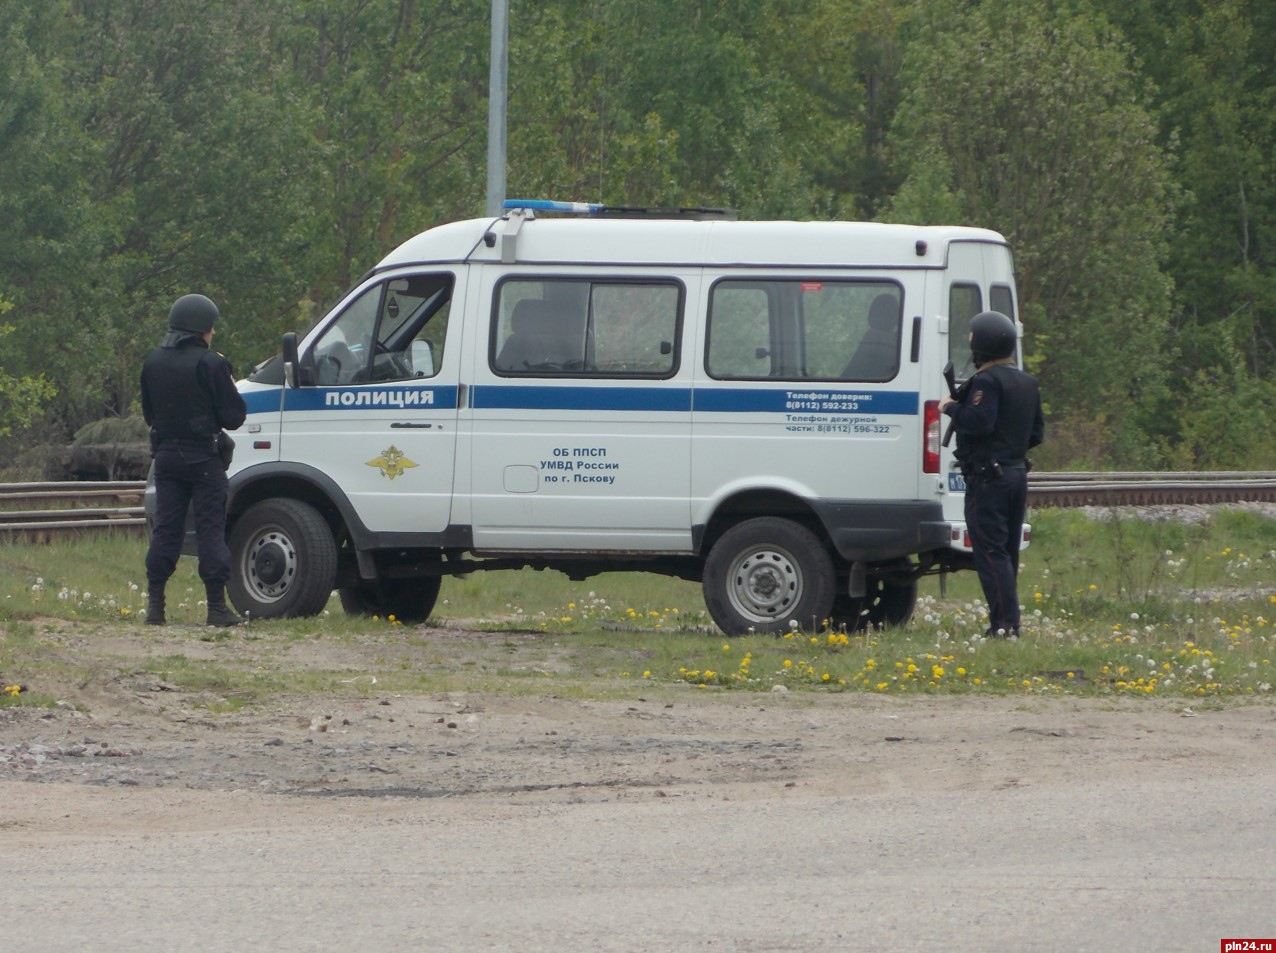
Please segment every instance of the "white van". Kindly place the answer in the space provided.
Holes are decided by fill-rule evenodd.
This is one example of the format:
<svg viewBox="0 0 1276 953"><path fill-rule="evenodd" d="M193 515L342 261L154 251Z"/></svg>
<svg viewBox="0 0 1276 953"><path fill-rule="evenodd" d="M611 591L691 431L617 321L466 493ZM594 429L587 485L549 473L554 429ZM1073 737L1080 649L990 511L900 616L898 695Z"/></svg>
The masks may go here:
<svg viewBox="0 0 1276 953"><path fill-rule="evenodd" d="M1017 315L1011 253L1002 235L982 229L833 222L742 222L706 209L655 211L513 201L503 216L446 224L411 238L385 258L306 333L285 335L283 352L239 384L249 409L231 472L228 529L234 568L228 589L236 609L263 618L317 614L337 588L346 611L392 613L404 621L425 620L433 609L443 575L502 568L555 568L577 581L606 571L641 570L701 581L712 618L727 633L902 623L912 615L918 577L970 566L962 519L963 487L942 439L938 404L947 360L970 373L966 324L982 309Z"/></svg>

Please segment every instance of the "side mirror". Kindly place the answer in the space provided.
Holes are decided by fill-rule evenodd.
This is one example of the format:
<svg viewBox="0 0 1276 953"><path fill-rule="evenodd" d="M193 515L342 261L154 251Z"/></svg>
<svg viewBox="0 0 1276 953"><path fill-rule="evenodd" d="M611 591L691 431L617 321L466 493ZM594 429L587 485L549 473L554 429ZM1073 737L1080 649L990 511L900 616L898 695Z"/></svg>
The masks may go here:
<svg viewBox="0 0 1276 953"><path fill-rule="evenodd" d="M291 331L285 333L282 338L282 353L284 365L284 373L286 385L291 388L296 388L300 386L299 371L299 360L298 337L296 333Z"/></svg>
<svg viewBox="0 0 1276 953"><path fill-rule="evenodd" d="M416 339L411 342L409 354L412 369L415 377L430 377L434 375L435 371L431 345L428 341L421 339Z"/></svg>

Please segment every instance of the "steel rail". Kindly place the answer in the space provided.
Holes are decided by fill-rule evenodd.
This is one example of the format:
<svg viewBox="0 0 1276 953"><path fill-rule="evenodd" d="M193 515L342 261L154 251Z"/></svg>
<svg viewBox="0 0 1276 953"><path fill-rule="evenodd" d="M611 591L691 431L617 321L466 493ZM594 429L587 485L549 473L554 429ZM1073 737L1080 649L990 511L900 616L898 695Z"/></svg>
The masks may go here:
<svg viewBox="0 0 1276 953"><path fill-rule="evenodd" d="M1148 507L1162 505L1206 505L1249 502L1276 503L1276 471L1129 472L1032 472L1029 477L1029 507ZM0 483L0 540L25 539L42 543L69 534L108 531L145 535L145 521L141 504L146 486L144 481L86 482ZM51 509L50 504L64 504L63 508Z"/></svg>

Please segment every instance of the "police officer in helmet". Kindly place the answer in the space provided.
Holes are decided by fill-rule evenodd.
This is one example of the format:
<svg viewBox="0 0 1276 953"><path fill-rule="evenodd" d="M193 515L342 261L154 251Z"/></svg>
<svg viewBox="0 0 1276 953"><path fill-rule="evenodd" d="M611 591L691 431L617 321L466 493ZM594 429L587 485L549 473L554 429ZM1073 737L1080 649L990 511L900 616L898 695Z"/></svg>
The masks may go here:
<svg viewBox="0 0 1276 953"><path fill-rule="evenodd" d="M1028 451L1042 442L1044 426L1038 382L1015 365L1016 327L1009 317L994 310L975 315L970 324L970 346L976 370L958 398L944 397L939 408L951 417L958 442L955 455L966 482L965 516L976 567L989 611L989 636L1018 637L1021 622L1016 580L1027 495Z"/></svg>
<svg viewBox="0 0 1276 953"><path fill-rule="evenodd" d="M169 314L168 331L161 345L146 358L140 375L143 416L150 427L157 504L152 535L146 559L148 587L147 624L165 624L165 586L177 566L185 533L185 514L192 501L198 542L198 570L207 594L207 625L230 627L242 621L226 603L225 592L231 569L225 530L228 483L218 441L223 430L236 430L246 419L246 405L235 385L230 361L210 348L219 311L213 301L201 294L188 294L175 301Z"/></svg>

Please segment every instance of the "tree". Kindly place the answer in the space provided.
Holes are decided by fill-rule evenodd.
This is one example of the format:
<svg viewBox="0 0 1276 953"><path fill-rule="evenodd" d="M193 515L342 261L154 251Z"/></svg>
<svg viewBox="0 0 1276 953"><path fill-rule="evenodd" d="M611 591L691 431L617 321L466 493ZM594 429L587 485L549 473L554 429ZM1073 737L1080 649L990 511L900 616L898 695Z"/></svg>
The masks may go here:
<svg viewBox="0 0 1276 953"><path fill-rule="evenodd" d="M1100 443L1086 441L1094 463L1153 464L1162 450L1153 437L1153 417L1165 395L1170 284L1160 267L1166 255L1174 193L1168 158L1157 144L1154 116L1139 98L1127 51L1120 40L1083 0L1049 14L1011 0L989 0L976 4L956 2L931 5L906 55L907 94L892 139L894 157L908 172L886 218L898 221L936 221L935 214L960 208L964 222L1001 230L1015 247L1021 312L1027 329L1026 358L1041 377L1052 422L1057 430L1102 418L1110 423Z"/></svg>

